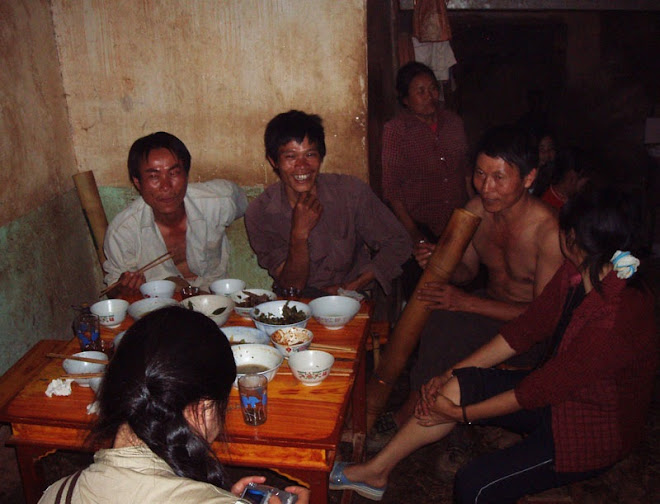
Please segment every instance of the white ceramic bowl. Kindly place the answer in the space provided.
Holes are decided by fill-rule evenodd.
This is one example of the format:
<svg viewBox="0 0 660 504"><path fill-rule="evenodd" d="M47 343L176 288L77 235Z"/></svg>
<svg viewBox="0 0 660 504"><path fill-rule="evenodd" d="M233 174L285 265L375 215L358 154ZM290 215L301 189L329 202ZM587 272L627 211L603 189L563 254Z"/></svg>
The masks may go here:
<svg viewBox="0 0 660 504"><path fill-rule="evenodd" d="M250 312L255 305L249 306L237 306L241 303L246 301L249 297L247 293L250 293L257 296L267 296L268 300L276 300L277 296L274 292L263 289L244 289L230 295L230 297L235 303L235 307L234 309L236 313L245 318L250 318Z"/></svg>
<svg viewBox="0 0 660 504"><path fill-rule="evenodd" d="M101 377L96 377L94 378L90 378L89 381L89 385L96 395L98 395L101 385L103 378Z"/></svg>
<svg viewBox="0 0 660 504"><path fill-rule="evenodd" d="M313 339L313 333L309 329L298 327L291 327L287 328L279 329L272 334L270 339L273 344L285 358L289 358L292 354L308 349Z"/></svg>
<svg viewBox="0 0 660 504"><path fill-rule="evenodd" d="M116 351L126 331L123 331L119 333L114 337L113 342L115 350Z"/></svg>
<svg viewBox="0 0 660 504"><path fill-rule="evenodd" d="M360 303L353 298L345 296L325 296L314 299L309 303L313 316L320 324L329 329L336 330L343 328L349 321L353 319L360 309Z"/></svg>
<svg viewBox="0 0 660 504"><path fill-rule="evenodd" d="M140 286L140 291L144 298L173 298L176 287L175 282L168 280L156 280L154 281L146 282Z"/></svg>
<svg viewBox="0 0 660 504"><path fill-rule="evenodd" d="M238 292L242 290L246 287L246 283L242 280L238 279L221 279L215 281L210 284L210 289L213 294L220 295L229 296L234 293Z"/></svg>
<svg viewBox="0 0 660 504"><path fill-rule="evenodd" d="M276 374L284 359L278 350L269 345L255 344L242 344L232 346L233 354L237 369L237 377L232 386L237 387L237 381L239 377L248 374L260 374L265 375L270 382ZM260 367L250 369L249 366L258 366Z"/></svg>
<svg viewBox="0 0 660 504"><path fill-rule="evenodd" d="M109 327L118 327L123 321L125 319L129 303L122 299L106 299L93 304L90 308L91 312L99 317L100 323L101 325Z"/></svg>
<svg viewBox="0 0 660 504"><path fill-rule="evenodd" d="M264 332L253 327L235 326L227 326L222 328L222 331L229 341L231 345L242 344L263 344L268 345L270 342L268 335Z"/></svg>
<svg viewBox="0 0 660 504"><path fill-rule="evenodd" d="M311 317L311 308L306 304L298 301L276 300L263 303L253 308L250 315L257 328L267 333L269 336L279 329L291 327L305 327ZM285 305L289 307L295 307L297 310L305 313L305 319L295 323L289 324L276 324L263 322L257 319L257 317L264 314L282 318Z"/></svg>
<svg viewBox="0 0 660 504"><path fill-rule="evenodd" d="M293 374L303 385L314 386L319 385L329 374L335 359L330 353L318 350L306 350L291 355L288 361L289 366Z"/></svg>
<svg viewBox="0 0 660 504"><path fill-rule="evenodd" d="M67 374L81 374L100 373L105 371L106 365L102 364L86 362L69 359L65 359L62 364L63 368ZM102 352L96 351L85 351L83 352L75 353L73 356L97 359L105 361L108 361L108 356ZM83 387L90 387L90 379L79 378L74 380L78 384Z"/></svg>
<svg viewBox="0 0 660 504"><path fill-rule="evenodd" d="M176 300L168 298L146 298L132 303L128 308L128 314L136 321L145 315L153 311L169 306L174 306L179 304Z"/></svg>
<svg viewBox="0 0 660 504"><path fill-rule="evenodd" d="M222 326L228 319L231 314L234 307L234 303L230 298L219 295L210 295L200 295L191 297L184 300L179 304L184 307L202 313L212 319L218 326Z"/></svg>

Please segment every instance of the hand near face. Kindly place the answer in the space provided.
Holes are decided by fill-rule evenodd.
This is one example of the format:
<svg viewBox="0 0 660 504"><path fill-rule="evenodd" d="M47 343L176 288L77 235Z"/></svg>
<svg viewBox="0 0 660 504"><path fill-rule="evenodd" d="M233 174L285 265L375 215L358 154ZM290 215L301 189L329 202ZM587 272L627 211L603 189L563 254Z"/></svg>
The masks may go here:
<svg viewBox="0 0 660 504"><path fill-rule="evenodd" d="M461 289L442 282L426 282L422 288L416 291L416 295L417 299L426 303L426 310L467 311L468 306L471 296Z"/></svg>
<svg viewBox="0 0 660 504"><path fill-rule="evenodd" d="M320 202L316 196L310 192L299 193L297 201L293 209L292 224L292 235L301 239L307 239L309 235L320 219L323 210Z"/></svg>

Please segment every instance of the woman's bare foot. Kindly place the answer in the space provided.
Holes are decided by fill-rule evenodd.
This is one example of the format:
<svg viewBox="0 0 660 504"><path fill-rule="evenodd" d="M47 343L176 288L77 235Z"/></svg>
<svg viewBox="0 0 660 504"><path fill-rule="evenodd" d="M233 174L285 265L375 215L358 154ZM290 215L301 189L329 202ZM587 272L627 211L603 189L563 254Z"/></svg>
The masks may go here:
<svg viewBox="0 0 660 504"><path fill-rule="evenodd" d="M344 469L344 474L350 481L355 482L364 483L370 486L378 488L384 487L387 483L387 475L373 470L370 466L370 463L363 464L347 465Z"/></svg>

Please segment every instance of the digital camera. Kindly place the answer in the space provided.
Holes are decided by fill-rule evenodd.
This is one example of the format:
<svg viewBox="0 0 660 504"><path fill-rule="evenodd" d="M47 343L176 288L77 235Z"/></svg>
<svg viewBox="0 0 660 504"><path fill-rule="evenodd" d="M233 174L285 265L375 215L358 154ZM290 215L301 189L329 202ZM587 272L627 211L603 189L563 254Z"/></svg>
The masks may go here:
<svg viewBox="0 0 660 504"><path fill-rule="evenodd" d="M271 486L249 483L246 487L241 496L242 499L251 504L268 504L271 496L277 496L283 504L293 504L297 502L298 496L289 492L284 491Z"/></svg>

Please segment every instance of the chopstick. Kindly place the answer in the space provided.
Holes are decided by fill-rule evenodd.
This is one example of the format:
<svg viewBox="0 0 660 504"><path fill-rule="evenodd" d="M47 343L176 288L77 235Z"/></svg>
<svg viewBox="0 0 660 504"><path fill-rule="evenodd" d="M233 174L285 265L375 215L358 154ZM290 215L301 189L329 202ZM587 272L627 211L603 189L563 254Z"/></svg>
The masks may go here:
<svg viewBox="0 0 660 504"><path fill-rule="evenodd" d="M312 342L309 348L314 348L322 350L333 350L345 352L351 352L356 354L357 350L351 347L339 346Z"/></svg>
<svg viewBox="0 0 660 504"><path fill-rule="evenodd" d="M329 374L330 376L334 376L349 377L353 374L352 371L346 370L331 370ZM276 375L284 375L291 376L294 374L290 371L279 370Z"/></svg>
<svg viewBox="0 0 660 504"><path fill-rule="evenodd" d="M66 374L61 376L60 378L63 379L77 379L96 378L100 378L104 376L104 374L102 373L91 373L83 374L85 373L82 373L78 374Z"/></svg>
<svg viewBox="0 0 660 504"><path fill-rule="evenodd" d="M103 360L91 358L82 357L70 355L55 353L47 353L45 357L54 358L67 359L85 362L92 363L107 365L109 361Z"/></svg>
<svg viewBox="0 0 660 504"><path fill-rule="evenodd" d="M145 265L141 268L136 271L136 273L143 273L171 259L173 255L169 250L168 252L162 255L150 262ZM100 296L104 295L115 288L121 284L117 281L104 289L100 292Z"/></svg>

